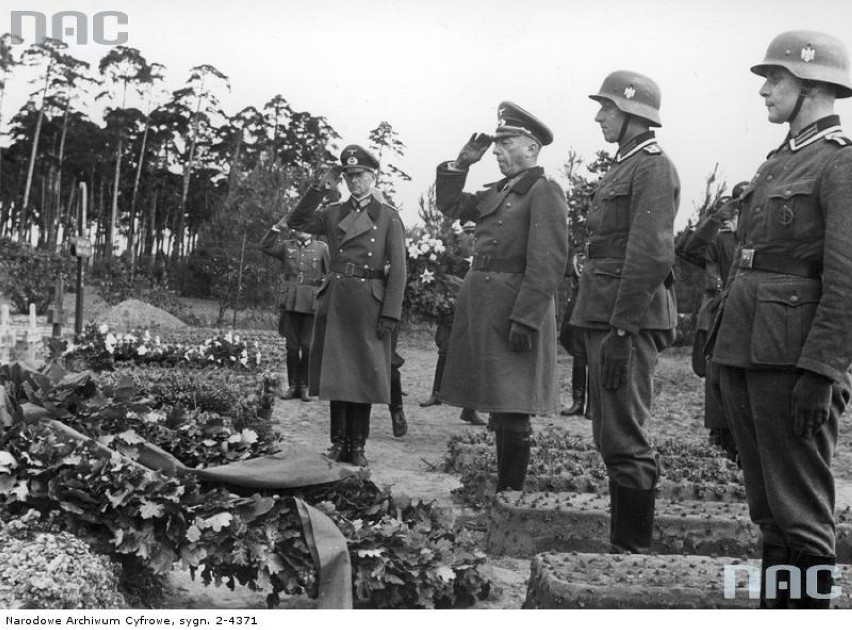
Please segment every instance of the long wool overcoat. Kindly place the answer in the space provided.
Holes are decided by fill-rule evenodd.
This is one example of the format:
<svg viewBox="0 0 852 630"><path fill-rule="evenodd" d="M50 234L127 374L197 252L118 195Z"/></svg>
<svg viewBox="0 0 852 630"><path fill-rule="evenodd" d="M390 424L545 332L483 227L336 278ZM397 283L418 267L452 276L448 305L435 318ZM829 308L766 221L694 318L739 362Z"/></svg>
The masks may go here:
<svg viewBox="0 0 852 630"><path fill-rule="evenodd" d="M439 395L447 403L487 412L547 414L559 409L559 393L556 364L555 294L568 260L567 206L565 196L559 185L544 176L543 168L535 167L510 180L502 180L475 194L463 192L467 172L451 170L446 163L439 166L437 172L436 197L438 208L443 214L461 221L475 221L474 265L465 278L458 296L447 360ZM511 322L522 324L534 330L532 351L511 352L508 341ZM490 258L495 270L477 269L477 262ZM516 271L496 271L498 267Z"/></svg>
<svg viewBox="0 0 852 630"><path fill-rule="evenodd" d="M324 400L390 404L391 334L380 340L375 330L380 316L400 320L406 277L404 227L397 210L374 195L365 208L359 210L353 200L321 206L325 193L311 187L291 213L287 222L290 228L313 234L326 236L331 258L331 269L319 291L310 361L310 393ZM347 274L346 270L382 271L388 268L384 278L367 278Z"/></svg>

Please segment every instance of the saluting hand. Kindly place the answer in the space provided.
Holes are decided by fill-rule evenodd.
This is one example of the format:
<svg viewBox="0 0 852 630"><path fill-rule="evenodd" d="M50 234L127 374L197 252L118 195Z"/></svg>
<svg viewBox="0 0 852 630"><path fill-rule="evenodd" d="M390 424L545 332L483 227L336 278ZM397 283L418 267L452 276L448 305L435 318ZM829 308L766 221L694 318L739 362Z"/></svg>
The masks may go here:
<svg viewBox="0 0 852 630"><path fill-rule="evenodd" d="M493 138L487 134L483 133L473 133L467 143L464 145L455 161L455 167L461 169L467 169L470 165L479 161L493 142Z"/></svg>
<svg viewBox="0 0 852 630"><path fill-rule="evenodd" d="M628 380L627 372L632 352L632 337L628 333L620 337L615 330L611 330L603 339L601 346L602 376L603 387L608 390L616 390Z"/></svg>
<svg viewBox="0 0 852 630"><path fill-rule="evenodd" d="M522 324L515 322L511 322L509 333L509 346L511 351L516 352L520 352L531 351L533 346L533 338L534 330Z"/></svg>
<svg viewBox="0 0 852 630"><path fill-rule="evenodd" d="M387 336L393 333L397 325L397 321L386 317L380 317L377 324L376 332L379 339L383 339Z"/></svg>
<svg viewBox="0 0 852 630"><path fill-rule="evenodd" d="M795 434L807 440L812 439L819 429L828 419L830 413L833 381L827 377L804 369L797 381L792 393L794 422L794 430Z"/></svg>
<svg viewBox="0 0 852 630"><path fill-rule="evenodd" d="M344 168L340 165L335 164L325 169L325 170L319 178L317 184L318 187L323 190L333 190L339 185L341 176Z"/></svg>

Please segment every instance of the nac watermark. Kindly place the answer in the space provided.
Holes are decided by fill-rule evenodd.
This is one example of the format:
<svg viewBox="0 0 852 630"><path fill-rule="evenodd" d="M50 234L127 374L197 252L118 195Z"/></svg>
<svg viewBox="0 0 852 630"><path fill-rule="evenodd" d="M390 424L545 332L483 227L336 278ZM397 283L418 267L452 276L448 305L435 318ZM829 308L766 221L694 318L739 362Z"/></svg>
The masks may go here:
<svg viewBox="0 0 852 630"><path fill-rule="evenodd" d="M800 599L805 595L811 599L832 600L840 597L842 589L834 584L827 593L820 592L818 586L819 575L823 572L829 573L834 581L838 581L842 572L840 568L834 565L815 565L804 570L792 565L773 565L765 572L766 586L765 591L767 599L776 599L780 590L786 592L788 599ZM749 599L759 599L761 588L761 571L759 567L751 564L729 564L724 566L724 599L736 599L738 575L745 573Z"/></svg>
<svg viewBox="0 0 852 630"><path fill-rule="evenodd" d="M48 37L69 44L85 45L91 43L106 45L120 45L128 42L128 32L120 28L127 25L129 21L127 14L119 11L101 11L90 16L80 11L62 11L49 15L38 11L24 10L12 10L11 15L11 34L17 37L16 43L21 43L25 40L41 43Z"/></svg>

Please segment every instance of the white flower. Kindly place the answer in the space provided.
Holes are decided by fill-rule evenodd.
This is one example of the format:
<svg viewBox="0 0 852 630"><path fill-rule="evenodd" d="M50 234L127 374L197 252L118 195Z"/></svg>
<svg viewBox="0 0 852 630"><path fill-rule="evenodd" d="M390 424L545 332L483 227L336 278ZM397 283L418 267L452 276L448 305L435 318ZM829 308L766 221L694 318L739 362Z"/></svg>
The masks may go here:
<svg viewBox="0 0 852 630"><path fill-rule="evenodd" d="M107 324L106 323L102 323L98 328L98 332L102 335L106 335L109 329Z"/></svg>
<svg viewBox="0 0 852 630"><path fill-rule="evenodd" d="M428 284L434 281L434 273L427 269L423 271L420 277L421 282L424 284Z"/></svg>
<svg viewBox="0 0 852 630"><path fill-rule="evenodd" d="M258 351L255 358L258 365L260 364L261 358L261 353Z"/></svg>
<svg viewBox="0 0 852 630"><path fill-rule="evenodd" d="M139 347L138 347L136 351L138 355L143 356L149 351L147 349L143 342Z"/></svg>
<svg viewBox="0 0 852 630"><path fill-rule="evenodd" d="M231 331L229 331L225 334L224 338L227 342L232 343L233 341L232 335Z"/></svg>
<svg viewBox="0 0 852 630"><path fill-rule="evenodd" d="M239 343L240 341L240 336L238 335L234 335L233 340L234 343Z"/></svg>
<svg viewBox="0 0 852 630"><path fill-rule="evenodd" d="M244 367L248 367L248 360L247 356L242 356L239 361Z"/></svg>
<svg viewBox="0 0 852 630"><path fill-rule="evenodd" d="M133 335L129 333L124 335L124 341L134 342L138 339Z"/></svg>
<svg viewBox="0 0 852 630"><path fill-rule="evenodd" d="M145 342L150 341L151 337L149 332L150 331L146 329L144 332L143 339Z"/></svg>
<svg viewBox="0 0 852 630"><path fill-rule="evenodd" d="M437 256L435 253L431 253L429 256L429 260L435 262L433 261L437 261Z"/></svg>
<svg viewBox="0 0 852 630"><path fill-rule="evenodd" d="M229 359L233 362L237 360L235 356L231 355L230 354Z"/></svg>

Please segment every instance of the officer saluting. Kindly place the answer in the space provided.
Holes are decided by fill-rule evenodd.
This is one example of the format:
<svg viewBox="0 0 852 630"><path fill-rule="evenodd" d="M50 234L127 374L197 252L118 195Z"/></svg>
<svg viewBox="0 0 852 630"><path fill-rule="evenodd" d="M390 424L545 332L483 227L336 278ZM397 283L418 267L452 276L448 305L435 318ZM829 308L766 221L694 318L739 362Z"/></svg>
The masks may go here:
<svg viewBox="0 0 852 630"><path fill-rule="evenodd" d="M316 295L329 267L329 256L327 244L310 238L308 234L296 232L294 238L278 243L277 238L286 226L285 218L264 234L259 246L261 251L281 261L284 265L283 282L280 298L279 335L285 337L287 350L286 360L289 389L281 398L288 399L299 397L305 402L310 402L308 383L310 347L316 306Z"/></svg>
<svg viewBox="0 0 852 630"><path fill-rule="evenodd" d="M659 475L658 456L650 444L643 426L650 416L655 366L659 352L675 341L676 309L670 274L674 261L673 223L679 202L680 186L676 169L657 143L652 127L661 127L659 111L661 96L657 83L645 76L629 71L615 71L605 78L598 93L589 96L601 104L596 117L606 141L619 144L613 164L600 181L585 222L588 232L587 261L579 281L579 292L570 323L582 329L589 369L589 405L594 439L608 472L612 508L610 536L614 552L646 552L651 544L655 506L655 489Z"/></svg>
<svg viewBox="0 0 852 630"><path fill-rule="evenodd" d="M341 154L342 166L333 166L324 173L318 185L310 187L286 220L292 229L326 236L331 254L330 271L319 292L311 358L310 392L330 402L330 431L332 446L328 456L337 461L351 460L354 465L367 466L364 449L369 434L371 403L390 404L391 360L391 338L400 318L406 277L404 227L397 211L374 189L379 163L367 150L357 145L348 145ZM321 206L325 194L337 185L341 170L351 194L348 201Z"/></svg>
<svg viewBox="0 0 852 630"><path fill-rule="evenodd" d="M479 161L493 140L485 134L474 134L454 162L446 162L437 167L436 200L439 211L453 219L476 222L473 261L457 299L445 370L439 390L439 398L453 405L491 412L495 429L498 465L498 490L522 490L529 461L530 414L548 414L559 410L559 393L556 370L556 329L554 296L567 262L567 204L563 190L536 166L540 148L553 142L552 133L540 120L513 103L504 102L499 105L494 153L504 179L475 194L462 193L470 164Z"/></svg>
<svg viewBox="0 0 852 630"><path fill-rule="evenodd" d="M780 34L769 45L764 61L750 69L765 79L760 91L772 123L790 125L786 140L766 158L743 194L737 235L738 249L718 323L713 360L720 365L721 394L741 458L751 518L763 530L763 572L776 565L792 565L800 569L802 577L816 573L817 594L810 589L799 599L784 591L771 599L762 593L762 607L829 607L832 578L830 568L806 569L835 564L834 481L830 466L838 434L838 419L848 404L852 384L848 370L852 361L852 258L852 143L842 133L834 108L835 99L852 97L848 54L842 43L832 36L812 31L793 31Z"/></svg>

